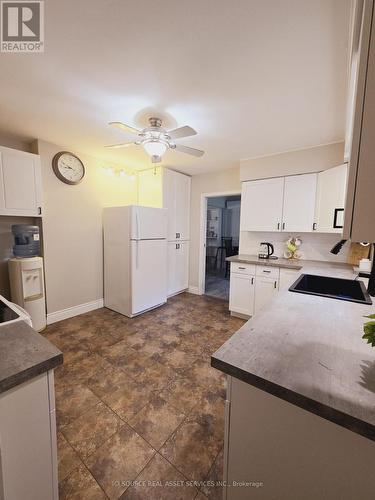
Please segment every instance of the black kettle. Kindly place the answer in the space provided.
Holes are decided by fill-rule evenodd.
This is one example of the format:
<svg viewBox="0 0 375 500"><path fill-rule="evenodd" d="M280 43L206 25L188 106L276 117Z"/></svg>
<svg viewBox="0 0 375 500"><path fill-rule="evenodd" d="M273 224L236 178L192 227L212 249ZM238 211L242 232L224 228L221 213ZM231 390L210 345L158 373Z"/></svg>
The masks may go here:
<svg viewBox="0 0 375 500"><path fill-rule="evenodd" d="M272 243L266 242L262 242L260 245L261 247L258 257L262 259L269 259L274 253L274 247Z"/></svg>

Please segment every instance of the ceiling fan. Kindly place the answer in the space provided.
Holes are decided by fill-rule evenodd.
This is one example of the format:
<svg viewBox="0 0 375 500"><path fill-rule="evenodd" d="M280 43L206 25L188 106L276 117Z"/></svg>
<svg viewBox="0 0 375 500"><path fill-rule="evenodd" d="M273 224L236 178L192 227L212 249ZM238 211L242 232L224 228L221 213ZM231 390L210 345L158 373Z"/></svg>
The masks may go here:
<svg viewBox="0 0 375 500"><path fill-rule="evenodd" d="M175 150L201 158L205 151L174 143L175 139L196 135L197 133L194 129L188 126L181 127L168 131L162 127L162 119L153 117L149 119L149 126L143 129L138 129L120 122L110 122L109 125L120 129L126 132L138 135L138 140L106 146L108 148L120 148L135 145L141 145L151 158L153 163L157 163L161 162L161 158L168 149Z"/></svg>

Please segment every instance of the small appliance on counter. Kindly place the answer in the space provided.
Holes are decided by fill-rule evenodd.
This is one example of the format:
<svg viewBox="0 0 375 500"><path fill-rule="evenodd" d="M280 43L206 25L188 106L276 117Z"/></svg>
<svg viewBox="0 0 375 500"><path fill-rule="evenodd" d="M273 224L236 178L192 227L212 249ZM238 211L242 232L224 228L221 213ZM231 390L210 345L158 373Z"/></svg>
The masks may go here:
<svg viewBox="0 0 375 500"><path fill-rule="evenodd" d="M257 256L261 259L276 259L279 257L274 256L274 247L272 243L266 242L262 242L260 245L260 250Z"/></svg>
<svg viewBox="0 0 375 500"><path fill-rule="evenodd" d="M25 310L31 318L33 328L38 331L43 330L46 326L46 311L44 285L43 260L41 257L29 257L25 258L13 258L8 261L11 293L11 298L13 302Z"/></svg>

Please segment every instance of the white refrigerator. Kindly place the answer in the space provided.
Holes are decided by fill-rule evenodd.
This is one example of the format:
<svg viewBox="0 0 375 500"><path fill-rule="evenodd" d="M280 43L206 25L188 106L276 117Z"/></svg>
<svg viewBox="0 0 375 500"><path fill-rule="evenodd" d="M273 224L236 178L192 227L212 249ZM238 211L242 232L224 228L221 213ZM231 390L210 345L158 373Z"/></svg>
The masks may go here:
<svg viewBox="0 0 375 500"><path fill-rule="evenodd" d="M135 316L165 303L167 298L167 209L133 206L113 207L105 208L103 215L104 243L104 306L129 317Z"/></svg>

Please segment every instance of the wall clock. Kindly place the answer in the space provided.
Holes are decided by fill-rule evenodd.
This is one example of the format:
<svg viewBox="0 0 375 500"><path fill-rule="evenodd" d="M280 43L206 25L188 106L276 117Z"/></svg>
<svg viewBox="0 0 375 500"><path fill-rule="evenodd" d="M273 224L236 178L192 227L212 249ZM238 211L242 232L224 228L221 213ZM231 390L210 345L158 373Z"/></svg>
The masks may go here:
<svg viewBox="0 0 375 500"><path fill-rule="evenodd" d="M81 182L85 174L85 168L82 162L78 157L71 153L66 151L63 151L56 154L52 160L52 164L53 170L58 179L67 184L71 185L75 185Z"/></svg>

